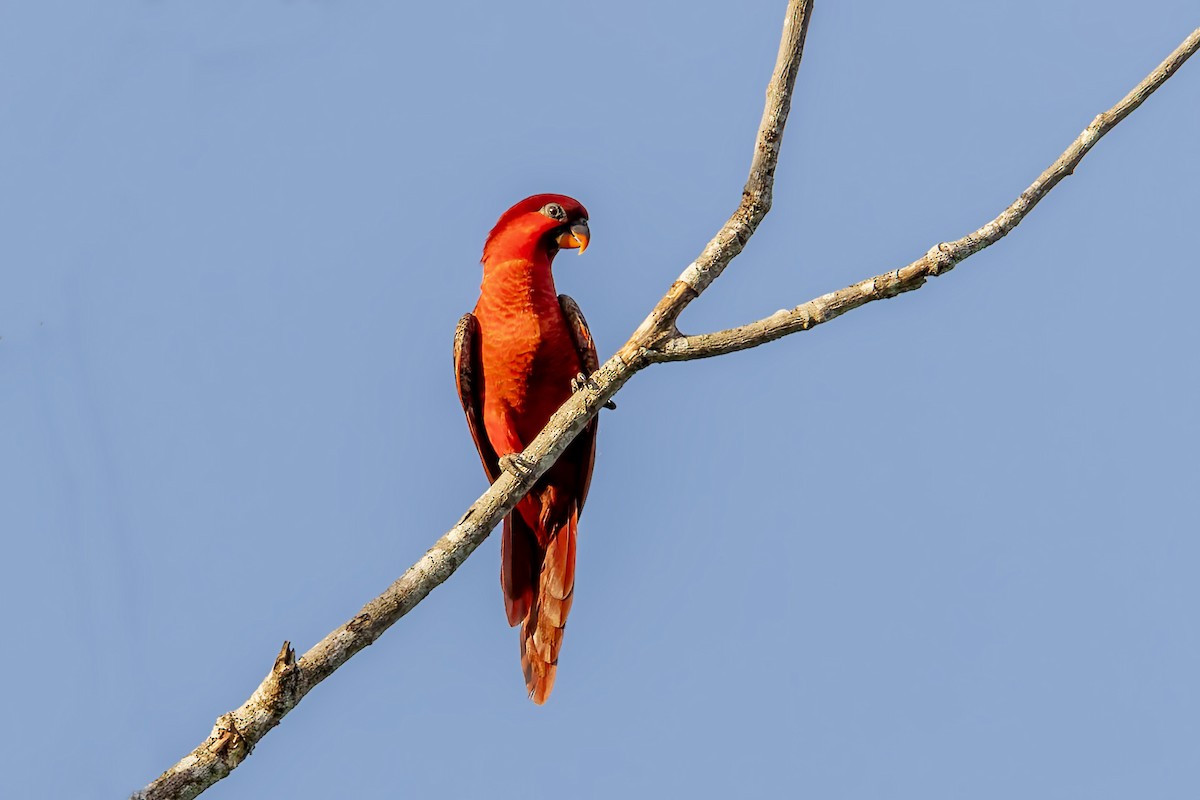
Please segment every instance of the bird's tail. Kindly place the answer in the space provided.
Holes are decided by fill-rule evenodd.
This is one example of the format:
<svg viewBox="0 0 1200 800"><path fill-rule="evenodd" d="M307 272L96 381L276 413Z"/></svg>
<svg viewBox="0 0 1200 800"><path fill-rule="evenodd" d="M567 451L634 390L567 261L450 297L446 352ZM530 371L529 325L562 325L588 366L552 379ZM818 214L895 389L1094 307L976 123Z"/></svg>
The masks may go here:
<svg viewBox="0 0 1200 800"><path fill-rule="evenodd" d="M552 690L566 622L573 598L578 512L571 512L567 522L552 537L548 543L536 584L536 598L524 619L520 642L521 660L529 697L537 704L545 703Z"/></svg>

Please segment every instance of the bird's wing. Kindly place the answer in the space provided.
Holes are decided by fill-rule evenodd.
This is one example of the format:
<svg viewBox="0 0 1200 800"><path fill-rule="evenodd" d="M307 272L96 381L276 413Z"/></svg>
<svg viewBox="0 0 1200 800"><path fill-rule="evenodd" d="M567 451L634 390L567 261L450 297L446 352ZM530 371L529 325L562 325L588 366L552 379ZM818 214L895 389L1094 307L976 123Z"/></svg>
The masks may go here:
<svg viewBox="0 0 1200 800"><path fill-rule="evenodd" d="M470 430L489 481L494 482L501 473L497 456L487 436L483 418L481 391L482 387L482 375L479 352L479 322L473 314L467 313L459 320L454 336L454 362L456 383L460 399ZM542 554L534 555L537 550L537 537L519 513L513 513L504 518L502 528L502 556L501 579L510 626L520 624L528 614L533 603L536 570Z"/></svg>
<svg viewBox="0 0 1200 800"><path fill-rule="evenodd" d="M484 424L482 401L480 394L482 387L482 370L480 364L479 339L479 322L472 313L466 313L457 323L454 340L454 363L456 383L460 400L466 416L469 427L488 479L493 483L499 476L501 471L498 462L498 458L488 438Z"/></svg>
<svg viewBox="0 0 1200 800"><path fill-rule="evenodd" d="M585 318L577 303L567 295L563 294L558 296L559 304L579 357L585 375L589 376L600 368L596 347ZM568 453L574 455L579 469L579 483L578 508L581 512L587 497L595 459L598 418L593 418L570 446Z"/></svg>
<svg viewBox="0 0 1200 800"><path fill-rule="evenodd" d="M577 303L567 295L563 294L558 296L558 301L582 364L584 373L589 376L600 368L596 348L587 323Z"/></svg>

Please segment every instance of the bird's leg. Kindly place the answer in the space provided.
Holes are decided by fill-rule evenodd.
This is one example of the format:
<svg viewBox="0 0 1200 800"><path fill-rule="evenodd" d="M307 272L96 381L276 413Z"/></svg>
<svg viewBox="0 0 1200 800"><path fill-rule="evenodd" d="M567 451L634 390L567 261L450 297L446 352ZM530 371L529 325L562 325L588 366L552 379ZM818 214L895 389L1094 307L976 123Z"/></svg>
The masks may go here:
<svg viewBox="0 0 1200 800"><path fill-rule="evenodd" d="M534 464L527 459L519 452L514 452L499 457L498 462L501 469L512 474L519 479L524 480L530 476L534 469Z"/></svg>
<svg viewBox="0 0 1200 800"><path fill-rule="evenodd" d="M586 388L597 391L599 390L598 384L586 373L580 371L571 382L572 393L578 392ZM615 410L616 406L614 401L608 400L603 407L608 409Z"/></svg>

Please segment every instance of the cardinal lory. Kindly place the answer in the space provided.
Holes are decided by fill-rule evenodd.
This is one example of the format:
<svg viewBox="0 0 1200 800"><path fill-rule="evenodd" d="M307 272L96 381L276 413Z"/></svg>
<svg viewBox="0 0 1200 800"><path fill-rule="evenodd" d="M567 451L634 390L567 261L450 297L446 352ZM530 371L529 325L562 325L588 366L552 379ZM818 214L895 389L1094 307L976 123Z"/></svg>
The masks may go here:
<svg viewBox="0 0 1200 800"><path fill-rule="evenodd" d="M570 297L556 294L550 266L560 248L585 250L590 236L586 209L577 201L562 195L544 194L526 198L502 214L483 246L481 295L473 313L464 314L457 326L454 348L457 389L488 480L495 481L503 469L521 471L520 454L554 413L598 366L595 346L581 311ZM528 694L535 703L544 703L552 690L566 621L573 597L578 519L587 495L595 455L597 422L593 420L503 521L501 579L509 625L521 624L520 653Z"/></svg>

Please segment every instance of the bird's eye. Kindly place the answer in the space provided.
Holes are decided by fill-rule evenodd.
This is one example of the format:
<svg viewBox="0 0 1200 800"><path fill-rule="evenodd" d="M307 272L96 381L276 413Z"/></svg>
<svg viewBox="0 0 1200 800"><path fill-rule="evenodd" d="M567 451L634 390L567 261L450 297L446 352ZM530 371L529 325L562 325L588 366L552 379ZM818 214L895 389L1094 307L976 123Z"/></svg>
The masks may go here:
<svg viewBox="0 0 1200 800"><path fill-rule="evenodd" d="M561 205L557 203L549 203L541 209L541 213L550 218L557 221L565 221L567 216L565 211Z"/></svg>

